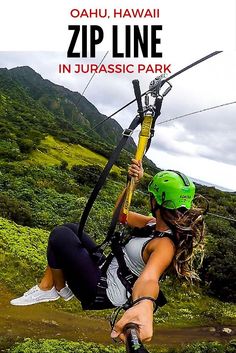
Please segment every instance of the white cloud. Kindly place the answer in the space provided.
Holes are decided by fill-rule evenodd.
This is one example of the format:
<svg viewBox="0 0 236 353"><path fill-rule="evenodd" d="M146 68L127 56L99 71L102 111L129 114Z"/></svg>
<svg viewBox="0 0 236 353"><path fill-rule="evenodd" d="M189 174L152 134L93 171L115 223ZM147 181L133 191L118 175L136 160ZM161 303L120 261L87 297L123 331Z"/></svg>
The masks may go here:
<svg viewBox="0 0 236 353"><path fill-rule="evenodd" d="M160 149L156 149L152 147L148 152L147 156L151 159L157 162L158 166L163 169L169 169L178 170L193 178L205 181L214 186L215 185L221 186L235 191L236 185L235 179L236 171L235 165L231 165L220 162L216 162L210 159L196 156L197 157L183 155L179 154L178 156L165 152Z"/></svg>

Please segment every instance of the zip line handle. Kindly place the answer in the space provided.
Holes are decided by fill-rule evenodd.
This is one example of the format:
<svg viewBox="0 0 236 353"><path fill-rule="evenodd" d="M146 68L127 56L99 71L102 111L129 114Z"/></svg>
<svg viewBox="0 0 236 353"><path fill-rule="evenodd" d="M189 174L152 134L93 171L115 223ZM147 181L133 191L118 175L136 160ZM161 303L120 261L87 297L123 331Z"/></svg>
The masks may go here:
<svg viewBox="0 0 236 353"><path fill-rule="evenodd" d="M138 112L142 120L143 118L143 111L142 100L140 87L139 80L136 79L132 81L133 87L134 88L134 92L137 102L138 108Z"/></svg>

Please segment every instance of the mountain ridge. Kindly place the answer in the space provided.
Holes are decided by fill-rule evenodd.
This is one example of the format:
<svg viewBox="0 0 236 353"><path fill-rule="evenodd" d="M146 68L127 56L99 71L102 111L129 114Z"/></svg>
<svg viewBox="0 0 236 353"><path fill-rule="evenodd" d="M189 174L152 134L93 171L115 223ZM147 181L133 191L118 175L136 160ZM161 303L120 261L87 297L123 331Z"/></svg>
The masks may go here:
<svg viewBox="0 0 236 353"><path fill-rule="evenodd" d="M30 152L30 148L27 148L26 144L31 145L32 148L36 148L40 139L44 138L45 134L50 134L64 142L79 143L108 158L121 138L123 129L116 120L110 119L103 124L98 131L91 131L92 127L103 120L106 116L100 113L97 108L78 92L74 92L64 87L54 83L44 78L34 70L28 66L19 66L8 70L5 68L0 68L0 97L2 105L2 109L0 117L0 128L5 139L4 154L14 156L13 150L19 150L16 154L16 160L21 152ZM132 138L130 138L124 149L118 162L124 166L128 164L134 153L136 147ZM145 157L144 160L149 169L155 172L157 168L154 163ZM12 150L12 153L6 152Z"/></svg>
<svg viewBox="0 0 236 353"><path fill-rule="evenodd" d="M73 91L60 85L54 83L47 79L43 79L41 75L28 66L23 66L10 69L9 71L13 79L20 83L27 91L30 96L39 101L44 105L52 112L61 113L57 107L46 100L46 96L49 94L55 97L53 98L62 100L64 96L68 101L65 102L61 101L59 103L62 109L64 108L64 103L68 104L69 100L74 105L76 112L70 112L76 114L81 124L87 128L91 128L105 118L106 116L100 113L96 107L78 92ZM123 129L115 119L111 119L103 124L99 130L99 132L93 132L98 135L111 144L117 144L119 140L118 136L122 135ZM75 117L71 117L65 106L64 113L69 120ZM134 147L134 142L127 144ZM89 126L86 122L86 119L89 123Z"/></svg>

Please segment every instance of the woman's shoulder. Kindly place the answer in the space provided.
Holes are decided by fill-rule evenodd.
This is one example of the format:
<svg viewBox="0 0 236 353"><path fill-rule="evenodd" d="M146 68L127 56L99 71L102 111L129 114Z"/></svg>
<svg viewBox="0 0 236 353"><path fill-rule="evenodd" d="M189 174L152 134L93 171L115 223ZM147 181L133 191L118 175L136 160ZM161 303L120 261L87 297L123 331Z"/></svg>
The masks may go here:
<svg viewBox="0 0 236 353"><path fill-rule="evenodd" d="M167 237L162 237L164 238L153 238L148 242L143 250L143 259L145 263L147 263L151 255L157 258L157 259L161 259L167 257L173 257L176 251L176 247L171 239Z"/></svg>
<svg viewBox="0 0 236 353"><path fill-rule="evenodd" d="M128 214L127 221L128 225L133 228L142 228L149 224L149 222L156 222L156 220L155 218L151 216L147 216L134 212L130 211Z"/></svg>
<svg viewBox="0 0 236 353"><path fill-rule="evenodd" d="M172 231L170 230L169 230L162 232L158 231L154 231L153 234L153 236L149 243L147 244L150 250L160 249L160 247L169 247L169 245L172 249L174 247L176 250L177 243L174 235Z"/></svg>

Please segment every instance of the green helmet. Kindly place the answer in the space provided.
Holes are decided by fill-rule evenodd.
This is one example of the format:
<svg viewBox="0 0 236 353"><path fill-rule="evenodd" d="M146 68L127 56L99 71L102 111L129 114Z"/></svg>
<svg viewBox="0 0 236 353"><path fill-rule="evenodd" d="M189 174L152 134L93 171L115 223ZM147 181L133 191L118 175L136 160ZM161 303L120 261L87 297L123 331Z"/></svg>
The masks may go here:
<svg viewBox="0 0 236 353"><path fill-rule="evenodd" d="M195 186L193 182L186 176L178 171L166 170L158 173L154 176L148 187L148 191L153 195L158 205L162 205L164 207L168 209L176 209L181 207L185 207L186 209L190 209L195 193Z"/></svg>

